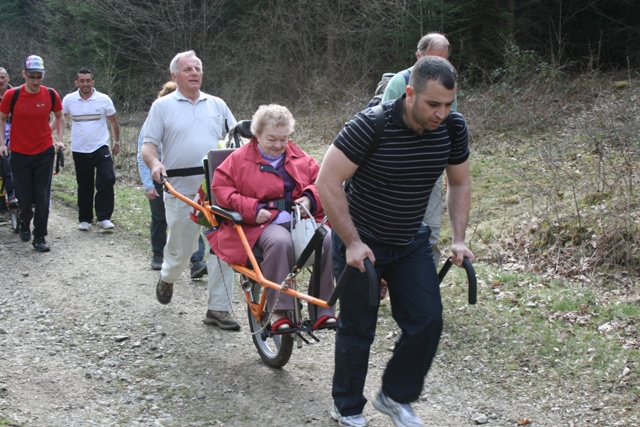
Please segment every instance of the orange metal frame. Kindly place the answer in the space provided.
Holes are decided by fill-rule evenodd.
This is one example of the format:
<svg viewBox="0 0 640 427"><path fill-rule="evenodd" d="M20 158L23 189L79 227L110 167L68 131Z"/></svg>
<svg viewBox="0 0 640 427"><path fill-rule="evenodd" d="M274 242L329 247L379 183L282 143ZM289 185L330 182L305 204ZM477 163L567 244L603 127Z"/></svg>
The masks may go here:
<svg viewBox="0 0 640 427"><path fill-rule="evenodd" d="M307 294L300 292L295 289L295 280L291 287L284 288L280 285L265 278L262 273L257 261L243 231L241 224L234 224L234 227L250 261L251 268L241 265L229 264L233 270L244 275L257 283L263 287L268 287L282 292L283 293L321 307L329 307L327 301L313 297ZM173 195L187 204L203 213L209 224L213 227L219 225L218 221L211 210L209 202L205 201L203 206L177 192L168 181L164 181L165 188ZM261 299L259 303L253 303L248 292L245 292L247 303L252 313L257 319L261 319L264 312L266 301L266 293L262 293Z"/></svg>

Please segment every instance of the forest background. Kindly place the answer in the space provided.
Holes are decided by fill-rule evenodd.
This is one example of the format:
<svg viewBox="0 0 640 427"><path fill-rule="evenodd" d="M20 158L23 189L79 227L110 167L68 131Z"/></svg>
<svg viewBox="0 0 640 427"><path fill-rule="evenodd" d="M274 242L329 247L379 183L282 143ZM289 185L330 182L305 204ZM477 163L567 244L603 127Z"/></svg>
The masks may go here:
<svg viewBox="0 0 640 427"><path fill-rule="evenodd" d="M122 128L123 150L115 159L119 180L115 221L119 232L146 246L147 204L139 185L135 156L139 129L162 83L169 79L169 62L176 53L193 48L204 63L204 91L224 98L238 119L248 119L260 104L276 102L288 106L298 121L293 139L319 161L346 119L366 106L382 73L399 71L414 64L417 40L430 30L444 33L452 43L451 63L459 70L458 105L469 126L472 157L473 200L467 238L478 259L479 304L466 310L464 279L443 285L448 347L458 349L449 359L470 361L474 375L514 394L548 398L551 412L562 398L573 414L566 425L638 425L640 410L640 228L640 199L638 192L640 145L640 1L631 0L223 0L0 0L0 65L8 70L14 85L23 83L20 73L27 54L41 54L47 68L45 83L63 95L73 90L76 71L84 65L95 71L96 88L113 98ZM74 207L76 190L71 164L54 181L54 196ZM448 246L445 220L442 247Z"/></svg>
<svg viewBox="0 0 640 427"><path fill-rule="evenodd" d="M24 59L28 54L40 54L45 60L48 84L63 94L74 89L75 72L83 65L94 71L98 88L111 96L120 112L147 111L161 84L169 78L168 63L177 52L194 49L205 65L204 90L226 100L237 115L250 114L258 105L268 102L283 103L300 113L324 108L369 96L383 72L396 72L413 64L418 39L431 30L445 33L452 45L451 61L461 74L461 90L525 77L521 72L554 73L575 76L601 71L636 69L640 66L640 3L631 0L222 0L1 0L0 8L1 63L18 84ZM522 69L523 61L534 69Z"/></svg>

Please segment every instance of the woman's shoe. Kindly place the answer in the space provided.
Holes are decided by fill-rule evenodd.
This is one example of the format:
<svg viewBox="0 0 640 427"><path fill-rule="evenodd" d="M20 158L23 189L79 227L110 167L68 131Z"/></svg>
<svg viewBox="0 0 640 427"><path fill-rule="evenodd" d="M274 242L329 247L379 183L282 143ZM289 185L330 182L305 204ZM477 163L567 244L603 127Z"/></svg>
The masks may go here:
<svg viewBox="0 0 640 427"><path fill-rule="evenodd" d="M286 311L281 310L277 310L272 313L271 319L271 324L270 331L273 333L279 333L291 331L292 333L296 329L293 323L286 315Z"/></svg>
<svg viewBox="0 0 640 427"><path fill-rule="evenodd" d="M315 322L313 326L313 330L328 329L332 329L337 327L337 318L334 316L323 315L325 316L322 316Z"/></svg>

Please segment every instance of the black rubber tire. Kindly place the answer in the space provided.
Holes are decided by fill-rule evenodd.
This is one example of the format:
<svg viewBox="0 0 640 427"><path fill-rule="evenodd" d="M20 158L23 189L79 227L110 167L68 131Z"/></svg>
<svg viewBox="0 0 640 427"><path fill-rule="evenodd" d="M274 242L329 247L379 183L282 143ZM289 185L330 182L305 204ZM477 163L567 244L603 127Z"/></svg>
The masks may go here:
<svg viewBox="0 0 640 427"><path fill-rule="evenodd" d="M259 322L248 307L248 319L253 341L264 363L269 366L275 368L282 368L289 360L292 354L294 343L294 339L293 335L277 335L269 337L263 332L255 334L255 332L261 330L264 322L268 319L268 314L265 313L261 322ZM264 288L251 280L252 287L250 291L251 297L251 301L255 303L259 302Z"/></svg>

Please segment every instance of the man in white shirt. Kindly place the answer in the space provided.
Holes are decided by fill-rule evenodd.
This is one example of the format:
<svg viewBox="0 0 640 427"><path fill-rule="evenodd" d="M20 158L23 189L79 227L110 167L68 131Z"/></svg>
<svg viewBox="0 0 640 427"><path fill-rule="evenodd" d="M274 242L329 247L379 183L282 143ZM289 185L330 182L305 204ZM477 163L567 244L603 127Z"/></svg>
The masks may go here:
<svg viewBox="0 0 640 427"><path fill-rule="evenodd" d="M224 138L227 130L237 122L226 104L222 99L200 91L203 77L202 63L193 50L176 54L170 65L171 77L178 87L176 91L154 101L144 126L145 130L142 157L151 172L154 181L161 182L161 177L167 177L174 189L186 197L193 199L204 178L202 160L209 150L217 148L219 140ZM191 255L196 249L202 227L190 219L190 206L170 194L164 193L164 199L166 219L169 231L164 251L164 258L159 279L156 288L156 298L162 304L168 304L172 299L174 283L188 266ZM207 258L208 282L208 308L203 322L227 330L240 330L240 325L230 314L233 291L233 270L210 251ZM161 146L161 162L158 153L158 146Z"/></svg>
<svg viewBox="0 0 640 427"><path fill-rule="evenodd" d="M71 148L76 171L79 229L87 232L93 219L94 199L95 201L95 212L98 223L103 229L114 229L111 219L114 209L114 186L116 178L109 146L109 133L106 120L109 121L114 139L113 154L118 154L120 150L119 139L119 127L113 102L108 96L95 90L93 74L88 68L83 68L78 71L75 83L79 90L65 96L63 100L63 114L72 118Z"/></svg>

